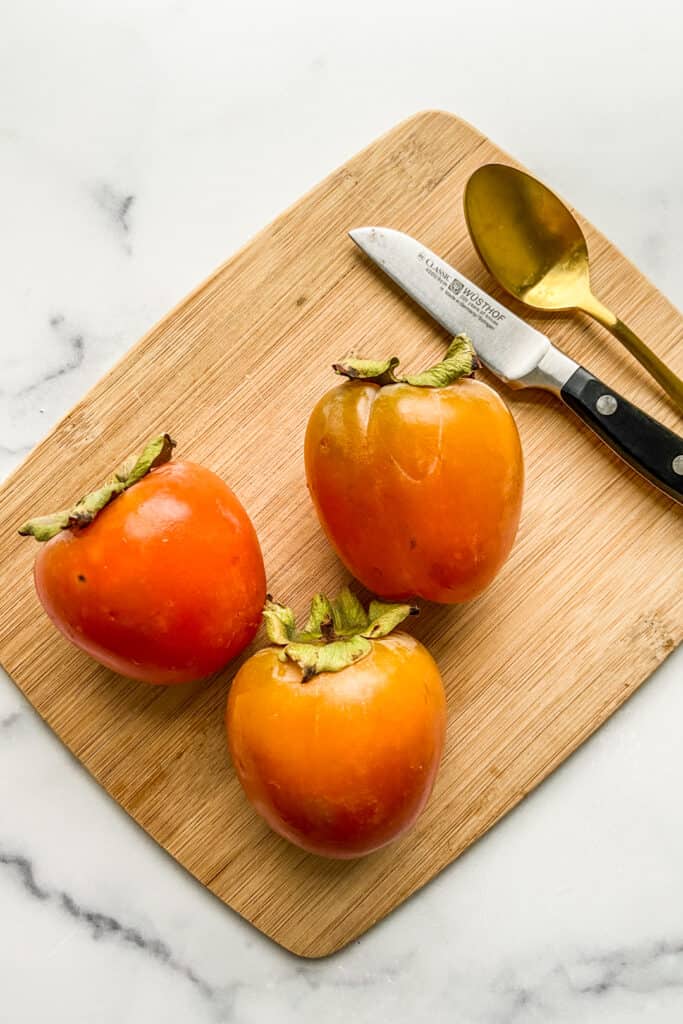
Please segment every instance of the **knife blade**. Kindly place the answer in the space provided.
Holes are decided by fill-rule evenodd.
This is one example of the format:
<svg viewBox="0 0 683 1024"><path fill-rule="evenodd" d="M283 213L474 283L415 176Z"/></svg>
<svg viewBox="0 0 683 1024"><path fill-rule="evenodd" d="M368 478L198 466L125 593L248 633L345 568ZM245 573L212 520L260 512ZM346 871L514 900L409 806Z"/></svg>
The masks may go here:
<svg viewBox="0 0 683 1024"><path fill-rule="evenodd" d="M678 502L683 503L683 439L628 401L554 346L544 334L532 327L411 236L393 229L380 227L361 227L350 231L349 236L369 258L452 335L463 332L469 335L479 358L487 368L512 387L539 387L555 393L607 444L635 470Z"/></svg>

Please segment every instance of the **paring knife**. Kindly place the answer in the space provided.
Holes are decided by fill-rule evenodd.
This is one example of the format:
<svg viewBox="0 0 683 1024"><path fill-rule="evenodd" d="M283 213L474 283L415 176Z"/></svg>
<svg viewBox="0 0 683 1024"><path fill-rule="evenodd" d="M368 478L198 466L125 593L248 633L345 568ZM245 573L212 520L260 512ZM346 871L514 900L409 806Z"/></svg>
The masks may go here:
<svg viewBox="0 0 683 1024"><path fill-rule="evenodd" d="M351 238L367 256L452 335L462 332L469 334L481 363L513 388L538 387L555 393L608 445L637 472L683 505L683 439L629 402L551 344L546 336L525 322L412 237L397 230L377 227L362 227L348 232Z"/></svg>

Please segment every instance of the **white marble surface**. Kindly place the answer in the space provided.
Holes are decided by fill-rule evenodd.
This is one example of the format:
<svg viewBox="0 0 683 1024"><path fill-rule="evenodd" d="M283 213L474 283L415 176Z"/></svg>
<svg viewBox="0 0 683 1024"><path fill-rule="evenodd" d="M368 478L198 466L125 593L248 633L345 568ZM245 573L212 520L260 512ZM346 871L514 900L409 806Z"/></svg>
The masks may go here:
<svg viewBox="0 0 683 1024"><path fill-rule="evenodd" d="M0 472L7 473L79 396L169 307L262 225L335 166L401 118L427 106L447 108L471 120L571 199L679 304L683 304L683 136L681 132L683 19L678 3L572 3L570 18L549 2L448 4L346 3L324 17L324 4L193 2L186 0L0 0L0 278L3 287L0 350ZM683 1020L683 835L682 791L683 653L679 651L599 734L459 862L360 941L328 961L304 962L280 950L219 904L153 845L97 787L35 717L8 679L0 679L0 1020L9 1024L187 1024L320 1021L472 1024L578 1022L671 1024Z"/></svg>

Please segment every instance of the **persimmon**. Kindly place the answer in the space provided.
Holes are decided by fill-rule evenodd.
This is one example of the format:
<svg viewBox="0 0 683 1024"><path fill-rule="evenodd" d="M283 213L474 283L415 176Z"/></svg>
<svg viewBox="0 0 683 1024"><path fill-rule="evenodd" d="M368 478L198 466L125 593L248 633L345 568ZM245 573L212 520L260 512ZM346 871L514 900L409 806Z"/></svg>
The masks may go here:
<svg viewBox="0 0 683 1024"><path fill-rule="evenodd" d="M37 593L50 619L69 640L116 673L153 684L174 684L203 678L219 670L251 641L259 627L265 594L265 572L258 539L248 515L226 483L210 470L188 461L169 461L174 443L166 434L151 440L140 457L129 459L103 487L89 494L69 510L29 521L19 532L44 542L36 557L34 572Z"/></svg>
<svg viewBox="0 0 683 1024"><path fill-rule="evenodd" d="M511 550L520 518L524 476L521 444L514 419L499 393L472 375L477 363L469 340L462 334L453 341L445 360L418 376L396 377L397 358L379 362L351 358L334 369L349 379L324 394L309 418L305 440L305 464L309 489L323 529L347 569L372 592L391 601L415 597L446 604L464 602L476 597L495 577Z"/></svg>
<svg viewBox="0 0 683 1024"><path fill-rule="evenodd" d="M409 634L392 630L414 610L408 605L386 605L372 601L368 613L347 589L333 603L317 595L304 631L297 632L292 610L268 600L264 614L270 646L257 652L242 665L231 684L225 721L232 761L247 798L272 829L304 850L329 857L354 858L381 848L411 828L429 798L442 754L446 719L445 693L437 665L425 647Z"/></svg>

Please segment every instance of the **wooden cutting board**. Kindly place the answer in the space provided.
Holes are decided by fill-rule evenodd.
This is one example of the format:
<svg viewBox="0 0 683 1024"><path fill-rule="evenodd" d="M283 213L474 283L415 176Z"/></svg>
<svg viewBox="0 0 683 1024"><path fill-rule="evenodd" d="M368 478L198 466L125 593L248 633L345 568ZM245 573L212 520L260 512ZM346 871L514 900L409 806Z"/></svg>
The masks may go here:
<svg viewBox="0 0 683 1024"><path fill-rule="evenodd" d="M333 590L348 578L326 544L306 493L301 445L308 413L323 391L337 382L329 365L351 349L374 356L397 353L408 366L421 367L444 351L445 335L366 262L346 236L347 229L368 223L391 226L411 233L495 294L469 243L462 212L463 184L479 164L509 158L470 126L445 113L427 111L402 124L343 166L260 234L145 336L32 453L0 493L0 660L36 709L110 794L171 854L227 904L280 944L306 957L328 954L355 938L445 867L556 767L640 685L681 639L683 591L680 514L674 504L628 470L557 401L541 393L502 390L519 424L527 466L526 500L517 544L504 570L483 597L466 607L426 607L412 628L439 661L448 691L449 725L444 760L431 802L412 834L386 850L356 862L334 862L307 856L270 833L244 800L226 753L222 714L233 667L209 684L160 690L120 679L76 651L48 624L34 593L30 571L36 545L15 535L16 527L31 514L62 507L99 480L151 434L167 428L178 441L177 454L212 467L232 485L253 518L263 545L271 592L303 613L314 589ZM683 321L679 313L599 234L584 222L595 267L595 290L683 374ZM523 314L562 348L676 430L681 424L650 379L606 332L583 318Z"/></svg>

